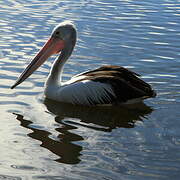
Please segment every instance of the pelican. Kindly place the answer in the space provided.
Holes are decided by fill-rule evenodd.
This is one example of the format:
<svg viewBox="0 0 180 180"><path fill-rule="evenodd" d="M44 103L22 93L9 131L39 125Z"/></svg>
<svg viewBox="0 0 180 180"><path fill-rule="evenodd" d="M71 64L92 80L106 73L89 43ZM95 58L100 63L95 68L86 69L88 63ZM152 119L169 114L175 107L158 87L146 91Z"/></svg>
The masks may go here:
<svg viewBox="0 0 180 180"><path fill-rule="evenodd" d="M136 103L142 101L147 98L155 97L156 95L155 91L151 87L150 85L142 80L137 73L120 66L115 66L109 65L103 66L93 70L84 72L80 74L73 76L69 81L63 82L61 80L63 69L65 63L71 55L75 45L76 44L77 34L75 25L69 21L65 21L56 26L53 31L49 39L43 47L37 54L27 67L22 73L15 83L11 88L12 89L14 88L25 80L52 55L59 54L59 55L54 62L47 79L45 83L45 88L44 93L46 98L57 101L62 102L74 104L90 106L99 105L108 105L129 104Z"/></svg>

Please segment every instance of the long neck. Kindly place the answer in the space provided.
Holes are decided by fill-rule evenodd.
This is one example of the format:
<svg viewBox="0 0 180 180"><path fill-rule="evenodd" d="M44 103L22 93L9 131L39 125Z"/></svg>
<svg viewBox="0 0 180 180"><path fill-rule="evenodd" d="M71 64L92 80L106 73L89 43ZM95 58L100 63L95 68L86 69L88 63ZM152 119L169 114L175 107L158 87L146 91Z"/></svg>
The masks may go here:
<svg viewBox="0 0 180 180"><path fill-rule="evenodd" d="M62 74L64 65L70 56L73 50L75 43L70 43L67 48L64 49L61 53L59 57L57 58L53 64L49 74L47 80L45 84L45 86L54 85L59 85L63 84L61 83L62 78Z"/></svg>
<svg viewBox="0 0 180 180"><path fill-rule="evenodd" d="M46 82L45 84L46 86L53 85L61 85L62 75L64 65L68 59L68 57L67 56L63 56L62 53L54 62L52 66Z"/></svg>

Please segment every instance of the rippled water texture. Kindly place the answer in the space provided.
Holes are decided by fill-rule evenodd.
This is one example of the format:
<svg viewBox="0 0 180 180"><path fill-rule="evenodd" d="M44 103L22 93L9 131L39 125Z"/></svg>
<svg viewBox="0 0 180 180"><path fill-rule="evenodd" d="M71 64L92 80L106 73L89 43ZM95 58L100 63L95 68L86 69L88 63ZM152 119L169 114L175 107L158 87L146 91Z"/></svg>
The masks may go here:
<svg viewBox="0 0 180 180"><path fill-rule="evenodd" d="M43 0L2 0L0 4L0 109L1 116L0 127L0 179L88 179L109 179L135 180L154 179L168 179L178 180L180 175L180 63L180 0L174 0L120 0L81 0L77 1L71 0L67 1ZM27 80L23 84L12 90L10 88L20 73L48 38L53 28L62 20L73 20L78 30L78 42L71 58L66 65L64 71L64 80L68 79L75 74L106 64L122 65L131 69L138 73L157 90L158 96L154 99L148 99L142 107L116 108L90 108L60 104L43 100L43 85L54 57L47 62Z"/></svg>

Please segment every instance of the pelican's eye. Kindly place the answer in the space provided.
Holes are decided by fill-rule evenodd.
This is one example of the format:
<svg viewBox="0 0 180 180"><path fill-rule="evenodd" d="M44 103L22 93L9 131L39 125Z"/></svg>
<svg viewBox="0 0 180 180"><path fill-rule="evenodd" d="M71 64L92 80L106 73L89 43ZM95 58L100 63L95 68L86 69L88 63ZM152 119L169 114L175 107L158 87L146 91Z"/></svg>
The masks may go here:
<svg viewBox="0 0 180 180"><path fill-rule="evenodd" d="M54 34L59 35L61 33L58 31Z"/></svg>
<svg viewBox="0 0 180 180"><path fill-rule="evenodd" d="M55 36L61 39L64 39L62 37L62 33L60 31L56 31L55 34Z"/></svg>

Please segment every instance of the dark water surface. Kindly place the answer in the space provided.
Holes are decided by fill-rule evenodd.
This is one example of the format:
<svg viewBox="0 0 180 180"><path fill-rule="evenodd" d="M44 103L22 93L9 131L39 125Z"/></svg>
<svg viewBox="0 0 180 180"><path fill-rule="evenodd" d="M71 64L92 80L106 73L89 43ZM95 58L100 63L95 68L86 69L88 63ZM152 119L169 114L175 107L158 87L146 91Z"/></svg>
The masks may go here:
<svg viewBox="0 0 180 180"><path fill-rule="evenodd" d="M49 179L99 179L114 180L118 179L127 180L157 180L166 179L178 180L180 175L180 51L180 0L174 0L115 0L81 0L77 1L69 0L58 1L52 0L29 0L25 1L19 0L2 0L0 4L0 109L1 116L0 127L0 179ZM78 30L78 42L74 52L64 69L64 80L68 79L73 75L98 66L108 64L120 65L130 68L138 73L157 90L157 98L148 100L140 107L117 108L103 107L92 108L73 106L43 100L43 84L53 60L52 58L26 81L15 89L11 91L11 86L24 68L47 39L55 25L64 20L73 20Z"/></svg>

